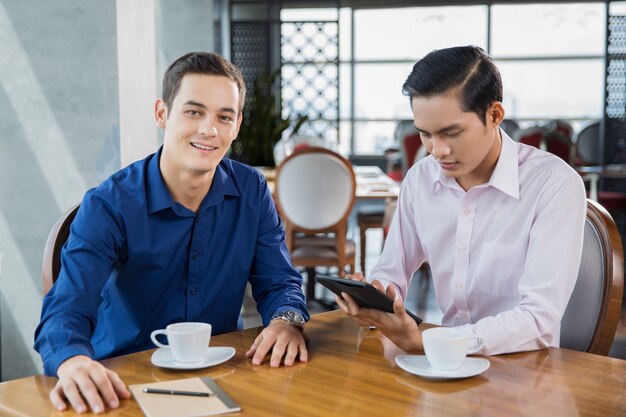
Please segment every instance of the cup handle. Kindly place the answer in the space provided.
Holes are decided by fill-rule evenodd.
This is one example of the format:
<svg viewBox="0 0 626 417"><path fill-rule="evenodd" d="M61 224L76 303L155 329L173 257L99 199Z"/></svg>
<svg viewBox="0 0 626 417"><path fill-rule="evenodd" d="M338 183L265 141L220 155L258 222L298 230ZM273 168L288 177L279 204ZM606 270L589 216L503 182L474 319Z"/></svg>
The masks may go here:
<svg viewBox="0 0 626 417"><path fill-rule="evenodd" d="M477 344L474 348L470 349L468 349L467 354L472 355L470 354L475 354L477 353L484 348L485 344L485 340L484 337L480 336L472 336L472 338L477 340Z"/></svg>
<svg viewBox="0 0 626 417"><path fill-rule="evenodd" d="M167 345L163 344L159 342L156 338L157 335L163 334L167 336L167 330L163 329L159 329L152 332L150 337L153 343L157 346L163 348L170 347Z"/></svg>

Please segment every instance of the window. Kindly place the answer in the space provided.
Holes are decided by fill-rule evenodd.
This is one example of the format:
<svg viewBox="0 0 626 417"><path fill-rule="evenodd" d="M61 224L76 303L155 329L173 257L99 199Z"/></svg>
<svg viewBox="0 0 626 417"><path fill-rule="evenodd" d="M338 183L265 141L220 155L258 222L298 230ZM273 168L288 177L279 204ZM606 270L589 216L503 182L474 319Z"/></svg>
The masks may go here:
<svg viewBox="0 0 626 417"><path fill-rule="evenodd" d="M414 63L434 49L471 44L480 46L493 56L503 76L505 106L508 118L517 119L522 125L537 123L556 118L569 121L576 128L602 116L603 106L606 3L486 5L396 8L384 9L341 9L333 16L339 21L339 150L344 153L381 154L394 143L393 132L398 121L412 118L408 100L401 92L402 86ZM309 19L301 9L289 16L305 21Z"/></svg>

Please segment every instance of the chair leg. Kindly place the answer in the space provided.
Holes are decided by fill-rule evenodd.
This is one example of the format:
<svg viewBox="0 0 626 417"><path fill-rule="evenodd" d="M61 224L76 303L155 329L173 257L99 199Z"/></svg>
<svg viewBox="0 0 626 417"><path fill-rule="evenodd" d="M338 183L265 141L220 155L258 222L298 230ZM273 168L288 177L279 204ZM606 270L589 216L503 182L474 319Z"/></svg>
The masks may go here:
<svg viewBox="0 0 626 417"><path fill-rule="evenodd" d="M360 261L361 271L365 276L365 264L366 244L366 230L364 227L360 227Z"/></svg>
<svg viewBox="0 0 626 417"><path fill-rule="evenodd" d="M306 297L306 301L314 301L315 299L315 280L316 272L314 267L307 267L305 270L307 274Z"/></svg>

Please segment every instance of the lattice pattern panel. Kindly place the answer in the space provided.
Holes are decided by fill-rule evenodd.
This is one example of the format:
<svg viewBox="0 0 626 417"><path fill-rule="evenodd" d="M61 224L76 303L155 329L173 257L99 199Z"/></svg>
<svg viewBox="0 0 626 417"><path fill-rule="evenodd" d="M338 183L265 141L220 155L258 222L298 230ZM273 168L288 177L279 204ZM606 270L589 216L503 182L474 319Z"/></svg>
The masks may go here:
<svg viewBox="0 0 626 417"><path fill-rule="evenodd" d="M606 85L607 97L604 120L605 124L605 163L610 164L621 164L626 163L626 16L610 16L609 21L607 45L607 73ZM618 190L622 191L626 189L626 181L620 180L618 181L604 181L605 189Z"/></svg>
<svg viewBox="0 0 626 417"><path fill-rule="evenodd" d="M270 73L270 23L264 22L233 22L231 26L231 54L232 62L240 68L243 74L247 89L246 100L246 108L251 104L253 90L253 83L260 75Z"/></svg>
<svg viewBox="0 0 626 417"><path fill-rule="evenodd" d="M298 115L307 115L310 121L302 127L299 134L317 136L337 144L338 137L339 99L338 95L339 87L338 52L338 22L281 22L281 57L282 63L281 80L283 117Z"/></svg>

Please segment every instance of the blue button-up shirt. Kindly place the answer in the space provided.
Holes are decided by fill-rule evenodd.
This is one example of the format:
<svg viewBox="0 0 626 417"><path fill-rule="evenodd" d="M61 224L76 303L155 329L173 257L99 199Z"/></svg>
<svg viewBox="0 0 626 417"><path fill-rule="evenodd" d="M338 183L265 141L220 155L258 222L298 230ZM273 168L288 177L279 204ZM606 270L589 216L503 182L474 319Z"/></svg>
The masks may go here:
<svg viewBox="0 0 626 417"><path fill-rule="evenodd" d="M231 160L223 160L216 169L212 185L196 214L173 200L166 187L159 169L160 151L117 172L98 187L87 192L71 228L70 236L62 252L62 268L56 283L44 299L41 318L35 334L35 349L41 354L46 374L54 376L59 365L68 358L80 354L100 359L152 348L150 333L173 322L198 321L212 323L214 334L232 331L241 327L239 319L246 283L251 282L253 295L266 326L275 312L286 310L298 311L309 319L301 287L302 277L290 264L283 228L264 178L258 171Z"/></svg>

